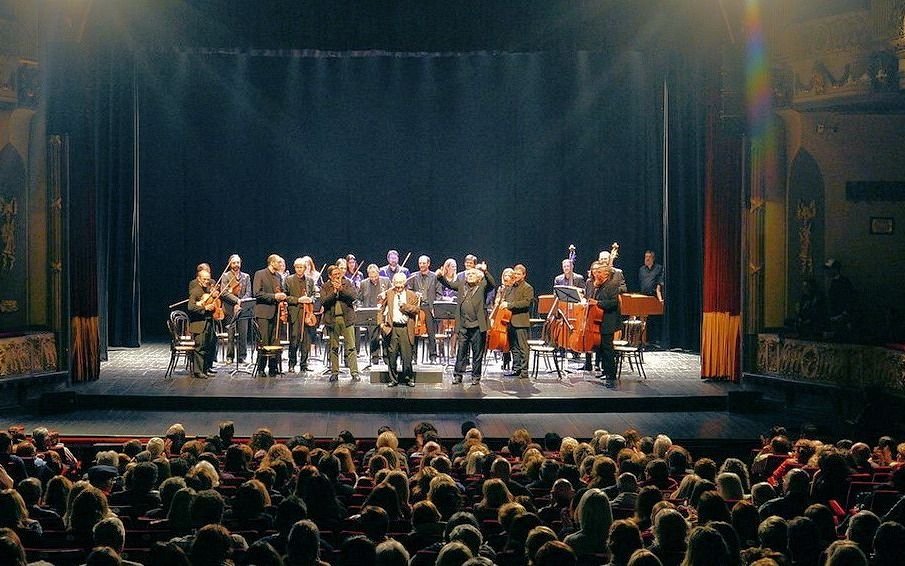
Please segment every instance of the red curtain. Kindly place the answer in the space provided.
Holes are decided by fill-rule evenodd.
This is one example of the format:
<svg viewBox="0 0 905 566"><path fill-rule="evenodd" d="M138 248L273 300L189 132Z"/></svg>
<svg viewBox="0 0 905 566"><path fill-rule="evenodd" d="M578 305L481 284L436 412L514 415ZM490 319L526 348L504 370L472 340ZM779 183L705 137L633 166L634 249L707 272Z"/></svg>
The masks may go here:
<svg viewBox="0 0 905 566"><path fill-rule="evenodd" d="M701 334L701 378L737 380L739 373L740 307L741 303L740 291L741 231L741 202L743 182L743 135L718 118L716 107L712 107L707 124L704 215L703 300L703 316Z"/></svg>

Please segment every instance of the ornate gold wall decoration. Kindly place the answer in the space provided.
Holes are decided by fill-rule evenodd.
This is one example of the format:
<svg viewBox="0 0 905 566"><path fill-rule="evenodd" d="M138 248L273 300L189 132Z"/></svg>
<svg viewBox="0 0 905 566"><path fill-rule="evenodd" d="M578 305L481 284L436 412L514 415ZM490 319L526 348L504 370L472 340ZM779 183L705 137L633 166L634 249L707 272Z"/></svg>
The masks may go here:
<svg viewBox="0 0 905 566"><path fill-rule="evenodd" d="M799 236L799 251L798 255L799 265L799 270L802 276L810 276L813 272L813 263L811 237L813 226L813 221L816 216L816 204L814 200L807 201L799 200L796 216L799 222L798 232Z"/></svg>
<svg viewBox="0 0 905 566"><path fill-rule="evenodd" d="M829 383L850 387L878 386L900 392L905 391L905 352L880 347L789 339L773 334L759 334L757 362L759 372L803 380Z"/></svg>
<svg viewBox="0 0 905 566"><path fill-rule="evenodd" d="M18 302L15 300L7 299L5 300L0 300L0 313L18 312Z"/></svg>
<svg viewBox="0 0 905 566"><path fill-rule="evenodd" d="M0 267L8 272L12 270L16 260L16 231L18 211L18 204L16 198L12 197L8 199L0 197L0 219L2 219L2 224L0 224L0 236L3 246L0 256Z"/></svg>

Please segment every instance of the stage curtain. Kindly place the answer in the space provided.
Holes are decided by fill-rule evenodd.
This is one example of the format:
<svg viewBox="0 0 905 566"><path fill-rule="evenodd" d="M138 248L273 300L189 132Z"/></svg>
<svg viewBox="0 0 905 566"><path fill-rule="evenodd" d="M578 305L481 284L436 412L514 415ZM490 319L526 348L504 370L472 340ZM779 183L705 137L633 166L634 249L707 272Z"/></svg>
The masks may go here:
<svg viewBox="0 0 905 566"><path fill-rule="evenodd" d="M100 359L97 317L88 317L74 316L71 320L71 347L70 374L72 383L80 383L98 379L100 372Z"/></svg>
<svg viewBox="0 0 905 566"><path fill-rule="evenodd" d="M742 185L741 175L742 151L741 135L718 118L717 101L713 100L707 118L707 131L704 200L703 319L701 331L701 378L737 380L739 375L740 313L741 210L740 206Z"/></svg>

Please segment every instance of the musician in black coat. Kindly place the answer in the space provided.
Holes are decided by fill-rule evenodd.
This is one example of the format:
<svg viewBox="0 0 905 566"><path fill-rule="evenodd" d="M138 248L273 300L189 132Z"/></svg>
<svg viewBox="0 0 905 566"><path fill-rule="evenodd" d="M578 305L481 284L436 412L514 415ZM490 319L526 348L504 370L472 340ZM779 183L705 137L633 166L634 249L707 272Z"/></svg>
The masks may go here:
<svg viewBox="0 0 905 566"><path fill-rule="evenodd" d="M525 280L526 270L525 265L519 264L513 267L511 278L512 283L504 300L500 303L500 307L509 309L512 313L511 321L507 331L512 359L512 371L504 375L510 377L528 378L528 335L530 328L530 313L535 297L534 288Z"/></svg>
<svg viewBox="0 0 905 566"><path fill-rule="evenodd" d="M189 331L193 337L195 344L195 350L193 354L193 377L203 379L216 373L212 368L216 353L216 335L213 317L215 306L212 302L202 303L203 295L214 292L211 280L210 267L206 264L202 264L197 267L196 276L188 285L188 295L187 312L189 319Z"/></svg>
<svg viewBox="0 0 905 566"><path fill-rule="evenodd" d="M379 275L379 269L377 265L372 263L367 268L367 277L361 281L359 288L359 295L358 300L361 307L371 308L378 307L381 303L386 291L391 287L390 279ZM368 329L369 343L369 349L371 365L375 365L379 363L380 359L380 347L383 337L377 325Z"/></svg>
<svg viewBox="0 0 905 566"><path fill-rule="evenodd" d="M242 300L252 299L252 284L250 274L241 271L241 258L237 253L229 257L229 269L220 277L220 287L223 291L221 296L226 312L226 320L231 321L228 326L228 337L227 362L232 363L234 357L238 357L239 363L245 363L247 353L249 318L237 319L241 310ZM235 341L238 335L238 342Z"/></svg>
<svg viewBox="0 0 905 566"><path fill-rule="evenodd" d="M600 333L601 339L596 351L602 367L602 372L597 378L616 379L615 351L613 345L613 334L622 325L618 298L620 293L625 291L624 286L624 278L615 277L616 271L611 267L599 261L592 263L591 272L592 279L586 284L585 293L590 308L600 308L605 312L600 325Z"/></svg>
<svg viewBox="0 0 905 566"><path fill-rule="evenodd" d="M437 279L440 284L457 292L458 298L458 306L456 314L457 351L453 382L455 384L462 383L463 375L471 354L472 376L472 384L478 383L481 378L484 347L489 323L485 306L486 296L496 283L486 269L486 264L482 263L473 268L467 269L463 280L459 281L458 277L453 282L445 278L441 269L437 273Z"/></svg>
<svg viewBox="0 0 905 566"><path fill-rule="evenodd" d="M436 274L430 270L431 259L423 254L418 261L419 271L411 275L408 279L406 287L418 294L422 311L425 316L425 323L427 331L427 341L430 363L436 363L437 356L436 351L436 339L437 325L434 316L434 303L439 294L439 287Z"/></svg>
<svg viewBox="0 0 905 566"><path fill-rule="evenodd" d="M285 292L283 286L282 268L285 264L283 258L276 254L272 254L267 258L268 266L256 272L253 278L253 294L256 299L255 316L260 334L259 341L262 345L266 346L278 344L277 325L279 321L279 302L287 301L288 296ZM258 355L256 375L264 375L265 357ZM278 369L278 363L276 359L271 358L269 362L269 376L276 376Z"/></svg>
<svg viewBox="0 0 905 566"><path fill-rule="evenodd" d="M357 359L357 349L354 304L358 294L356 289L351 282L344 278L343 270L337 266L328 266L328 280L324 285L321 291L321 299L324 311L323 322L329 338L329 358L331 374L329 379L332 383L338 380L339 364L339 337L343 336L345 344L345 355L346 365L350 370L353 383L360 380Z"/></svg>
<svg viewBox="0 0 905 566"><path fill-rule="evenodd" d="M286 278L285 284L289 304L288 309L290 328L289 372L293 374L297 361L299 365L299 371L308 371L308 361L311 344L311 334L307 329L304 318L304 310L302 305L307 304L313 305L315 293L314 281L305 275L306 265L302 258L297 258L294 262L294 274Z"/></svg>

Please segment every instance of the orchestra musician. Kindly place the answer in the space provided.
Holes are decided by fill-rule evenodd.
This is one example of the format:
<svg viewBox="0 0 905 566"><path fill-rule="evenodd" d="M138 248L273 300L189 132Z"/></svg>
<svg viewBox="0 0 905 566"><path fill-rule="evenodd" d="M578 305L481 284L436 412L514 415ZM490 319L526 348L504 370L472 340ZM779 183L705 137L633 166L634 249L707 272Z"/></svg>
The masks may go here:
<svg viewBox="0 0 905 566"><path fill-rule="evenodd" d="M300 372L309 372L308 361L311 345L311 334L306 328L303 304L313 304L315 295L315 288L313 280L305 275L306 265L302 258L298 258L293 262L295 273L286 278L285 287L289 304L288 308L290 328L289 363L288 372L295 373L296 362L298 362Z"/></svg>
<svg viewBox="0 0 905 566"><path fill-rule="evenodd" d="M589 305L595 305L604 311L604 315L600 325L600 333L601 339L596 351L597 356L603 372L595 377L611 380L616 378L616 372L615 353L613 345L613 334L621 326L621 319L618 298L620 293L624 292L624 279L620 282L615 276L616 270L608 264L598 261L592 264L591 269L592 279L586 283L585 295ZM590 363L590 354L587 354L586 360L588 367Z"/></svg>
<svg viewBox="0 0 905 566"><path fill-rule="evenodd" d="M280 313L279 303L288 300L288 295L284 292L283 275L285 264L283 258L276 254L271 254L267 259L267 267L257 271L254 275L252 284L254 296L256 300L255 311L255 316L260 334L259 340L262 345L266 346L278 344L279 340L276 331ZM264 376L264 365L267 358L259 355L255 375ZM278 368L277 359L270 358L268 372L271 377L277 375Z"/></svg>
<svg viewBox="0 0 905 566"><path fill-rule="evenodd" d="M202 300L205 293L216 297L217 291L212 289L210 267L206 262L196 266L196 277L188 284L188 301L187 305L189 320L189 331L194 339L195 349L193 356L193 378L204 379L217 373L212 366L216 353L216 336L213 317L213 313L216 307L212 300L206 302Z"/></svg>
<svg viewBox="0 0 905 566"><path fill-rule="evenodd" d="M508 330L508 337L512 358L512 371L503 375L510 377L528 378L528 335L530 328L530 312L535 296L533 287L525 279L527 270L523 264L516 264L511 275L511 286L506 296L500 305L513 313Z"/></svg>
<svg viewBox="0 0 905 566"><path fill-rule="evenodd" d="M315 286L316 293L319 291L323 284L323 280L315 265L313 259L309 256L302 256L301 260L305 266L305 276L312 280Z"/></svg>
<svg viewBox="0 0 905 566"><path fill-rule="evenodd" d="M324 308L323 323L328 333L329 343L330 382L338 381L339 363L339 337L343 337L345 344L345 360L353 382L360 381L357 359L357 347L354 308L354 302L357 297L357 291L350 281L345 279L343 269L338 266L334 265L327 268L328 281L324 285L321 291L321 300Z"/></svg>
<svg viewBox="0 0 905 566"><path fill-rule="evenodd" d="M401 383L410 387L414 387L413 355L415 339L415 321L421 309L420 300L416 293L406 288L407 279L404 273L398 271L392 278L392 288L386 292L382 307L378 313L378 324L388 343L386 358L389 371L388 387L396 387ZM397 360L401 356L402 371L397 371Z"/></svg>
<svg viewBox="0 0 905 566"><path fill-rule="evenodd" d="M437 360L436 345L436 321L433 314L434 303L438 296L438 286L436 274L430 270L430 258L426 255L421 255L418 260L418 272L408 277L406 288L416 292L420 301L427 331L427 341L430 363L434 364Z"/></svg>
<svg viewBox="0 0 905 566"><path fill-rule="evenodd" d="M466 254L463 261L464 269L456 275L456 280L460 282L465 282L465 273L470 269L475 269L477 262L477 257L472 254Z"/></svg>
<svg viewBox="0 0 905 566"><path fill-rule="evenodd" d="M343 276L348 280L358 289L363 278L358 266L356 256L350 253L345 257L346 263L346 270Z"/></svg>
<svg viewBox="0 0 905 566"><path fill-rule="evenodd" d="M249 274L241 271L241 257L237 254L232 254L229 259L229 269L220 277L221 299L225 303L224 307L231 311L230 316L235 322L228 325L228 338L227 363L232 363L236 356L240 364L246 362L247 352L249 319L245 318L236 320L240 313L242 300L252 298L251 278ZM238 342L235 341L238 334Z"/></svg>
<svg viewBox="0 0 905 566"><path fill-rule="evenodd" d="M480 263L476 267L465 270L465 281L449 280L442 270L437 270L437 279L442 286L455 290L459 298L456 316L457 351L454 371L453 384L461 384L464 372L471 356L472 385L479 383L481 378L483 353L489 322L485 306L487 293L495 287L495 281L487 271L486 264Z"/></svg>
<svg viewBox="0 0 905 566"><path fill-rule="evenodd" d="M452 258L448 258L444 263L442 268L437 272L438 276L442 272L445 278L449 281L460 281L459 274L462 276L461 281L464 281L464 272L458 273L456 260ZM440 300L451 301L456 301L458 295L455 289L447 286L441 286L438 297Z"/></svg>
<svg viewBox="0 0 905 566"><path fill-rule="evenodd" d="M401 272L407 277L410 275L409 269L399 264L399 255L397 250L389 250L386 257L388 264L380 268L380 275L391 280L395 274Z"/></svg>
<svg viewBox="0 0 905 566"><path fill-rule="evenodd" d="M508 267L503 269L501 276L501 284L498 288L491 290L488 294L488 301L491 312L507 297L511 288L513 268ZM506 351L502 353L502 370L509 370L511 362L511 351Z"/></svg>
<svg viewBox="0 0 905 566"><path fill-rule="evenodd" d="M656 256L654 250L645 250L643 263L639 270L639 279L640 293L649 296L656 296L661 303L664 301L663 296L664 279L663 274L663 265L656 263ZM642 318L645 322L645 338L650 338L651 341L659 343L661 330L659 322L659 317L652 317L643 316Z"/></svg>
<svg viewBox="0 0 905 566"><path fill-rule="evenodd" d="M576 287L584 287L585 283L584 277L582 275L574 273L574 265L571 259L565 258L567 259L562 260L562 273L554 278L554 286L559 285L566 285Z"/></svg>
<svg viewBox="0 0 905 566"><path fill-rule="evenodd" d="M377 265L373 263L367 266L367 278L361 281L358 298L359 304L363 307L378 307L380 304L386 292L391 286L390 280L379 275L379 269ZM381 335L378 325L376 327L369 329L369 349L371 365L375 365L379 363L379 358Z"/></svg>

